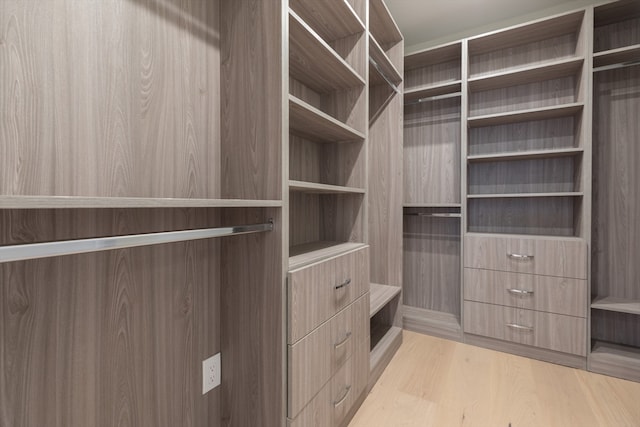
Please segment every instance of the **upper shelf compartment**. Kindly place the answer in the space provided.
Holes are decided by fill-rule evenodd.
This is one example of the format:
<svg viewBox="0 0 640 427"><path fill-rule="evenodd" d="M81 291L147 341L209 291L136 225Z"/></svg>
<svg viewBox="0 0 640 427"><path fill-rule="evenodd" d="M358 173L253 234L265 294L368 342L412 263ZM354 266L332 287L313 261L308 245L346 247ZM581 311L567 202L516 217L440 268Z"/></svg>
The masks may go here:
<svg viewBox="0 0 640 427"><path fill-rule="evenodd" d="M289 11L289 29L290 33L289 40L289 72L292 77L319 93L324 93L339 89L345 89L365 86L365 80L354 71L352 67L343 59L310 27L293 11Z"/></svg>
<svg viewBox="0 0 640 427"><path fill-rule="evenodd" d="M405 57L405 70L404 74L405 94L405 102L411 102L426 97L438 96L460 92L462 75L461 66L462 44L457 42L414 53Z"/></svg>
<svg viewBox="0 0 640 427"><path fill-rule="evenodd" d="M370 69L370 84L373 85L391 83L397 86L402 82L402 77L382 48L373 37L370 37L370 61L372 61L372 66Z"/></svg>
<svg viewBox="0 0 640 427"><path fill-rule="evenodd" d="M584 20L585 10L561 15L548 19L544 19L475 37L469 39L469 74L471 78L550 62L568 58L582 57L586 55L586 26Z"/></svg>
<svg viewBox="0 0 640 427"><path fill-rule="evenodd" d="M330 1L324 0L290 0L289 5L294 12L314 29L316 33L328 43L347 37L351 35L361 33L365 31L365 26L350 4L345 0Z"/></svg>
<svg viewBox="0 0 640 427"><path fill-rule="evenodd" d="M624 64L630 62L640 62L640 3L636 0L625 0L599 6L594 9L594 67L604 67L616 64Z"/></svg>
<svg viewBox="0 0 640 427"><path fill-rule="evenodd" d="M370 0L370 33L385 51L391 46L403 41L403 37L400 31L392 17L387 7L382 0Z"/></svg>

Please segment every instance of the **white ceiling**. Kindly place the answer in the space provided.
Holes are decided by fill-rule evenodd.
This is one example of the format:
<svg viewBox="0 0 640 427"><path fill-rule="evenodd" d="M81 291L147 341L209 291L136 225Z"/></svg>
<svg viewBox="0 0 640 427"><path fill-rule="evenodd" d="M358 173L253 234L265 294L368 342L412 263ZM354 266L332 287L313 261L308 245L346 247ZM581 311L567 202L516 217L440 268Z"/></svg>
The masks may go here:
<svg viewBox="0 0 640 427"><path fill-rule="evenodd" d="M594 3L594 0L384 0L405 37L405 44L407 52L442 42L458 39L514 24L539 17L565 11Z"/></svg>

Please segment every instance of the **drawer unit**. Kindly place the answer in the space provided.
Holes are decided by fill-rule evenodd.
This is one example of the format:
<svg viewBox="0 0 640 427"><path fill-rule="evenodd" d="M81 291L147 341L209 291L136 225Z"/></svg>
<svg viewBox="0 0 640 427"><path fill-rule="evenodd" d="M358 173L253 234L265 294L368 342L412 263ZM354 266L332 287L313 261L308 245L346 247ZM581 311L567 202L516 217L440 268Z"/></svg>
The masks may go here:
<svg viewBox="0 0 640 427"><path fill-rule="evenodd" d="M369 334L369 292L364 295L294 345L288 346L288 414L290 418L294 418L339 369L354 353L354 348L360 345L367 345Z"/></svg>
<svg viewBox="0 0 640 427"><path fill-rule="evenodd" d="M366 388L369 370L369 343L368 339L363 343L359 343L354 349L354 353L322 389L294 419L289 418L288 427L336 427L341 425L347 415Z"/></svg>
<svg viewBox="0 0 640 427"><path fill-rule="evenodd" d="M583 279L587 279L587 246L584 241L577 239L550 239L538 238L504 237L468 234L464 241L464 267L543 275Z"/></svg>
<svg viewBox="0 0 640 427"><path fill-rule="evenodd" d="M367 245L353 251L306 266L288 272L288 296L289 302L288 325L288 343L293 344L324 322L368 291L369 287L369 249Z"/></svg>
<svg viewBox="0 0 640 427"><path fill-rule="evenodd" d="M464 329L465 333L480 335L556 351L578 355L586 357L586 319L578 317L569 316L475 302L464 301Z"/></svg>
<svg viewBox="0 0 640 427"><path fill-rule="evenodd" d="M587 317L588 289L586 280L559 277L545 276L478 269L464 268L464 299L477 302L489 303L513 307L581 317Z"/></svg>

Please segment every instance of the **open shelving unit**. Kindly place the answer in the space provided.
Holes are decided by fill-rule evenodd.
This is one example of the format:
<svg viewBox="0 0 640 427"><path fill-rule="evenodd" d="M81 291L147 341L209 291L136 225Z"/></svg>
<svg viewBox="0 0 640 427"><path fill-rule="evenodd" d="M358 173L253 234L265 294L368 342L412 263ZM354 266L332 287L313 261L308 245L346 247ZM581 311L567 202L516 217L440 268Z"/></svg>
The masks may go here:
<svg viewBox="0 0 640 427"><path fill-rule="evenodd" d="M636 255L640 247L636 231L640 225L640 187L636 168L640 160L637 144L640 133L640 99L637 89L640 84L640 3L636 1L620 1L594 7L593 58L593 182L594 188L591 260L591 346L588 359L590 370L640 382L640 288L638 280L640 273Z"/></svg>

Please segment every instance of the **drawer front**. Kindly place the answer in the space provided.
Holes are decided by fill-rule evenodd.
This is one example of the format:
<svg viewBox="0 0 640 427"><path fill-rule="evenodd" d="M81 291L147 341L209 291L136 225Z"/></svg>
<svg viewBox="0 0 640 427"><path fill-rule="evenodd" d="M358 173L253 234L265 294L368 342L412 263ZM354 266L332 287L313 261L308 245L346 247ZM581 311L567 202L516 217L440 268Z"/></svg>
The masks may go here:
<svg viewBox="0 0 640 427"><path fill-rule="evenodd" d="M291 419L296 416L338 370L354 353L354 347L368 343L369 315L369 292L315 330L297 343L288 347L288 415Z"/></svg>
<svg viewBox="0 0 640 427"><path fill-rule="evenodd" d="M364 247L354 251L291 271L288 275L288 294L289 302L288 325L288 343L293 344L361 296L369 290L369 247Z"/></svg>
<svg viewBox="0 0 640 427"><path fill-rule="evenodd" d="M582 356L586 356L586 319L575 317L481 303L464 301L464 332L489 337Z"/></svg>
<svg viewBox="0 0 640 427"><path fill-rule="evenodd" d="M295 419L288 418L288 427L325 427L340 426L343 421L366 387L368 381L369 365L369 340L364 343L357 345L352 356L302 411Z"/></svg>
<svg viewBox="0 0 640 427"><path fill-rule="evenodd" d="M464 267L534 274L583 279L587 279L587 247L585 241L575 240L549 239L533 239L513 237L502 237L467 235L464 241Z"/></svg>
<svg viewBox="0 0 640 427"><path fill-rule="evenodd" d="M581 317L587 317L587 282L584 280L568 278L515 273L487 270L465 268L464 275L464 300L489 303L513 307Z"/></svg>

